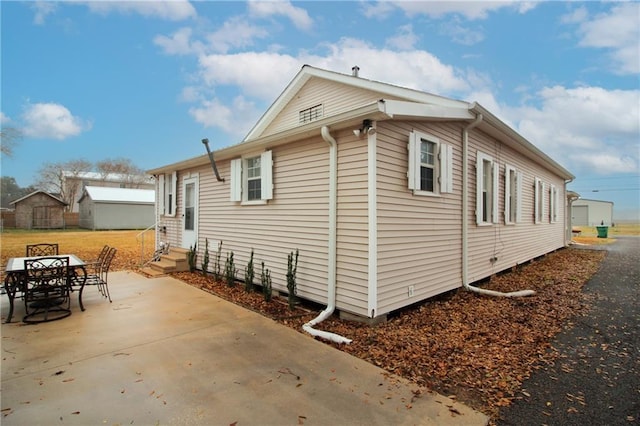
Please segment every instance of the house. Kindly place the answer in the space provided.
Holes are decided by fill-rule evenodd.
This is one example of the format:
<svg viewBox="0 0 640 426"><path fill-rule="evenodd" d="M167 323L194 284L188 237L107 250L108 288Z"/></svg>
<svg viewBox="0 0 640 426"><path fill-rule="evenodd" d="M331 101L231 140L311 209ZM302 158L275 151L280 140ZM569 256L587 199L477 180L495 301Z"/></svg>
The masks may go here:
<svg viewBox="0 0 640 426"><path fill-rule="evenodd" d="M271 270L274 290L286 292L287 255L299 248L297 296L323 304L334 305L344 317L384 318L388 313L455 288L472 283L567 245L570 240L565 182L574 176L479 104L459 101L359 77L357 73L341 74L305 65L240 143L203 155L147 171L157 177L157 242L169 242L172 246L191 247L196 243L199 260L208 239L211 253L223 241L222 261L232 250L238 270L243 271L253 248L258 278L261 262ZM221 179L211 170L213 164Z"/></svg>
<svg viewBox="0 0 640 426"><path fill-rule="evenodd" d="M155 190L155 183L152 176L115 173L81 172L62 171L63 179L63 192L66 196L65 199L73 200L69 208L71 212L79 212L79 201L83 194L84 188L88 186L101 187L145 189Z"/></svg>
<svg viewBox="0 0 640 426"><path fill-rule="evenodd" d="M86 186L79 202L79 224L81 228L95 229L144 229L154 224L155 216L155 190L103 187Z"/></svg>
<svg viewBox="0 0 640 426"><path fill-rule="evenodd" d="M15 224L15 228L32 229L46 229L65 228L64 208L67 204L58 197L44 191L39 190L33 192L10 203L14 206Z"/></svg>
<svg viewBox="0 0 640 426"><path fill-rule="evenodd" d="M572 203L571 207L572 225L577 226L596 226L601 225L612 226L613 222L613 202L585 199L580 198Z"/></svg>

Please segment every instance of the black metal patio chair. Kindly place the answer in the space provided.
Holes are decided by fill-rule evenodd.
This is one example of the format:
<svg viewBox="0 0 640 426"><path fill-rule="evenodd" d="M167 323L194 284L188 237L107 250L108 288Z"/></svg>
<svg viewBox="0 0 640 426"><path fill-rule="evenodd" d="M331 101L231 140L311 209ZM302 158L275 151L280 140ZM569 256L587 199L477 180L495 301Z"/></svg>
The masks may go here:
<svg viewBox="0 0 640 426"><path fill-rule="evenodd" d="M47 256L53 256L59 254L58 243L40 243L38 244L34 244L26 245L26 257Z"/></svg>
<svg viewBox="0 0 640 426"><path fill-rule="evenodd" d="M24 291L25 313L22 322L33 323L58 320L71 315L70 302L70 278L69 257L41 257L37 259L28 259L24 261Z"/></svg>

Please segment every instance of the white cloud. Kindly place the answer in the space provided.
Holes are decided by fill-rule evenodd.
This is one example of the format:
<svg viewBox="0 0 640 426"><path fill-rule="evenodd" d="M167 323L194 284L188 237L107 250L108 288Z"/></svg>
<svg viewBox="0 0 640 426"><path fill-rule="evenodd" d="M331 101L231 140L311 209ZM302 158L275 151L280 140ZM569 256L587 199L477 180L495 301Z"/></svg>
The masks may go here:
<svg viewBox="0 0 640 426"><path fill-rule="evenodd" d="M243 17L233 17L225 22L220 29L210 34L206 37L208 41L209 46L213 52L226 53L232 48L244 48L253 45L253 40L257 38L264 38L269 35L266 30L257 26L251 24Z"/></svg>
<svg viewBox="0 0 640 426"><path fill-rule="evenodd" d="M34 104L28 104L22 116L24 122L23 133L26 136L37 138L62 140L72 136L76 136L82 132L91 128L91 123L83 121L82 119L72 115L68 109L62 105L54 103L36 103Z"/></svg>
<svg viewBox="0 0 640 426"><path fill-rule="evenodd" d="M90 1L84 2L91 11L96 13L107 14L111 12L124 13L132 13L139 14L146 17L154 17L174 21L178 21L196 17L197 13L192 4L187 0L148 0L126 1Z"/></svg>
<svg viewBox="0 0 640 426"><path fill-rule="evenodd" d="M0 124L7 124L11 122L12 120L6 115L2 112L0 112Z"/></svg>
<svg viewBox="0 0 640 426"><path fill-rule="evenodd" d="M615 3L609 12L598 15L590 19L584 9L579 9L564 17L563 22L579 24L578 32L581 38L579 45L585 47L609 49L613 64L606 64L612 67L611 71L618 74L635 74L640 73L640 26L637 19L640 15L640 4L635 2L627 3Z"/></svg>
<svg viewBox="0 0 640 426"><path fill-rule="evenodd" d="M445 35L449 36L451 40L457 43L468 46L476 44L484 40L484 35L481 31L475 30L466 25L462 24L459 18L455 18L447 22L444 22L440 27L440 32Z"/></svg>
<svg viewBox="0 0 640 426"><path fill-rule="evenodd" d="M253 0L248 3L250 15L256 17L268 17L276 15L281 15L287 17L294 25L297 29L307 30L311 29L313 25L313 21L306 10L294 6L288 1L255 1Z"/></svg>
<svg viewBox="0 0 640 426"><path fill-rule="evenodd" d="M46 17L54 12L57 6L57 2L47 1L37 1L32 3L31 7L35 12L33 23L37 25L43 25Z"/></svg>
<svg viewBox="0 0 640 426"><path fill-rule="evenodd" d="M459 96L470 89L463 72L445 64L428 52L419 50L399 52L386 49L377 49L361 41L353 39L342 39L338 43L327 46L328 52L323 56L302 52L297 56L267 52L247 52L230 55L204 55L200 57L201 74L203 82L206 86L228 85L235 86L245 95L271 101L275 99L304 64L348 74L354 65L358 65L361 69L360 75L365 78L387 82L436 94L455 94Z"/></svg>
<svg viewBox="0 0 640 426"><path fill-rule="evenodd" d="M433 1L398 1L392 2L396 7L404 11L408 16L423 15L427 15L431 17L438 18L451 14L461 15L470 20L485 19L488 17L489 13L504 8L511 8L522 14L536 7L537 2L507 1L491 1L481 0L459 1L446 1L437 0Z"/></svg>
<svg viewBox="0 0 640 426"><path fill-rule="evenodd" d="M397 35L391 37L386 40L386 45L392 48L400 50L409 50L413 49L419 38L414 34L412 24L406 24L408 25L401 26L398 30Z"/></svg>
<svg viewBox="0 0 640 426"><path fill-rule="evenodd" d="M539 107L526 106L517 108L503 107L501 111L512 122L516 123L515 129L543 151L572 171L604 174L637 172L640 168L640 153L638 147L638 138L640 134L640 90L608 90L598 87L582 87L570 89L560 86L545 88L538 93L536 99L540 103Z"/></svg>
<svg viewBox="0 0 640 426"><path fill-rule="evenodd" d="M202 43L198 41L191 41L192 29L187 27L185 27L174 32L171 36L158 35L153 39L154 43L162 48L165 53L173 55L182 55L203 53L204 47Z"/></svg>
<svg viewBox="0 0 640 426"><path fill-rule="evenodd" d="M233 101L231 106L225 105L217 99L207 100L202 101L199 107L193 107L189 111L196 121L202 124L206 127L217 127L229 134L241 137L246 135L253 125L260 113L256 108L254 103L246 100L243 96L237 96Z"/></svg>

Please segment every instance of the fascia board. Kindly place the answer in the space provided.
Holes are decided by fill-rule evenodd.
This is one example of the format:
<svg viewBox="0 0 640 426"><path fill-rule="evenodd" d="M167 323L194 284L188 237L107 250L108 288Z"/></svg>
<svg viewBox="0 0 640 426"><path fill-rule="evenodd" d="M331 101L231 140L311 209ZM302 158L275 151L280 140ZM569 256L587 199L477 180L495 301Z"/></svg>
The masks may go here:
<svg viewBox="0 0 640 426"><path fill-rule="evenodd" d="M212 152L216 161L237 157L248 152L263 149L268 149L294 141L314 136L320 136L320 129L324 126L330 126L332 130L338 130L352 126L359 126L364 118L375 120L390 118L384 111L384 101L378 101L362 107L316 121L261 138L240 143ZM209 164L208 154L203 155L157 168L148 170L147 173L153 175L176 170L181 170Z"/></svg>
<svg viewBox="0 0 640 426"><path fill-rule="evenodd" d="M398 119L414 119L419 118L435 120L471 120L475 118L469 109L469 105L465 103L463 107L453 107L430 104L392 100L384 100L384 110L391 118Z"/></svg>

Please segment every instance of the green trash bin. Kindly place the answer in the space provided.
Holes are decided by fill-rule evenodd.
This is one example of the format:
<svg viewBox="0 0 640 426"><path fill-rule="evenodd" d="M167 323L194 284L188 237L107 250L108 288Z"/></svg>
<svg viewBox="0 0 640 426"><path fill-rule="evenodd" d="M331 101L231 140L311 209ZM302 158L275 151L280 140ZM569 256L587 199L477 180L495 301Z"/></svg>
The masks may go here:
<svg viewBox="0 0 640 426"><path fill-rule="evenodd" d="M608 226L597 226L597 237L600 238L608 238Z"/></svg>

